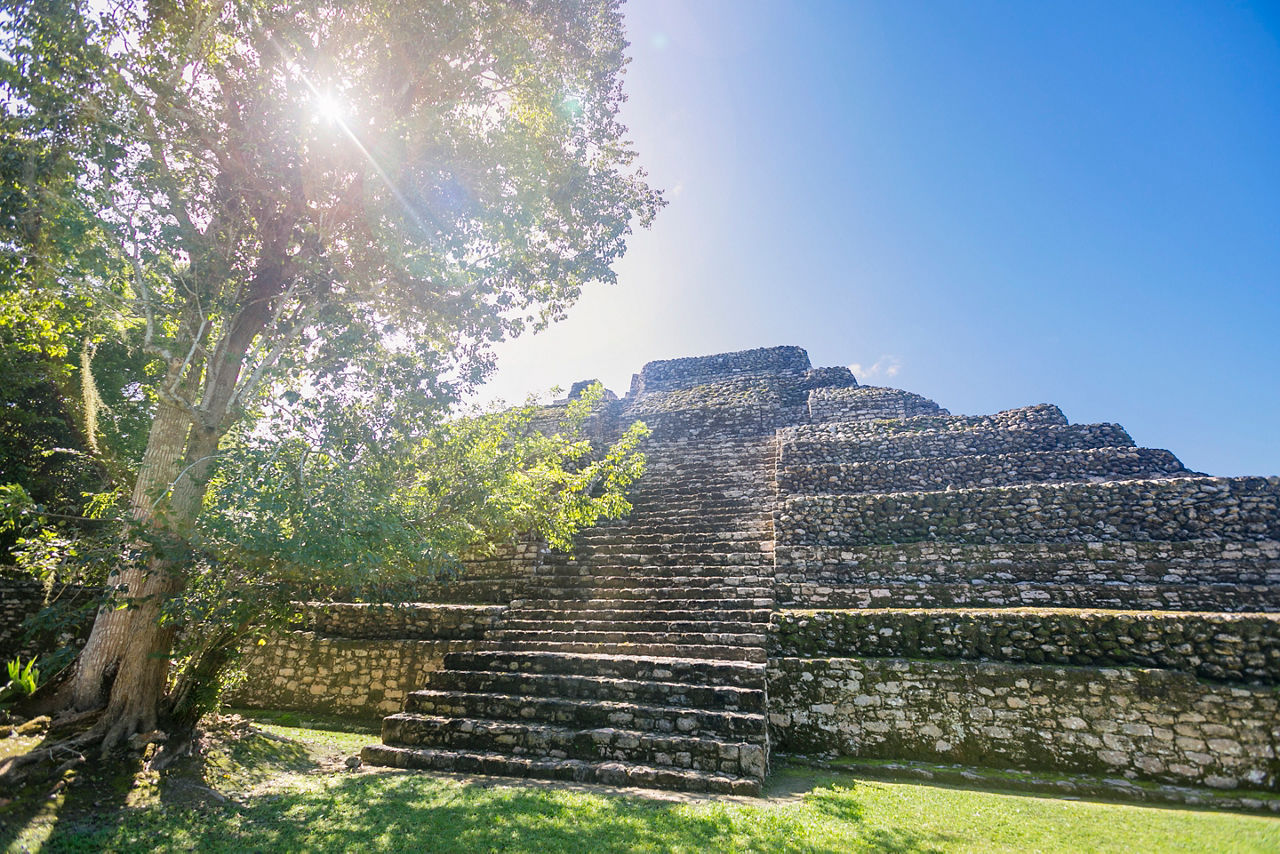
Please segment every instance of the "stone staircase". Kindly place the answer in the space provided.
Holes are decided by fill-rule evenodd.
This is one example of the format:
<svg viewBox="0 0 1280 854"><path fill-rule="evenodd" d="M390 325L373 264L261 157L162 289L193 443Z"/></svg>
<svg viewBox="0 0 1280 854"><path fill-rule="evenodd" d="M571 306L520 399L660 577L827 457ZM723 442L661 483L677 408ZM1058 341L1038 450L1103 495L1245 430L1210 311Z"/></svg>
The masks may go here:
<svg viewBox="0 0 1280 854"><path fill-rule="evenodd" d="M634 496L630 518L582 532L574 555L552 554L485 572L453 593L508 605L465 650L451 651L383 727L383 743L365 749L365 760L388 765L726 793L759 793L771 751L838 753L873 760L916 760L1130 777L1168 783L1280 790L1280 508L1280 479L1210 477L1190 472L1168 451L1142 448L1117 424L1070 424L1057 407L1041 404L983 416L954 416L926 398L896 389L859 387L845 368L812 369L798 347L647 364L626 398L605 407L615 427L640 417L652 427L648 471Z"/></svg>
<svg viewBox="0 0 1280 854"><path fill-rule="evenodd" d="M428 675L426 688L411 693L403 712L385 718L382 744L365 749L365 760L389 765L739 794L759 794L767 763L765 672L767 631L772 608L772 467L776 454L771 437L747 439L692 439L656 443L649 449L649 472L633 499L633 511L628 520L584 532L573 556L553 555L476 651L446 655L443 669Z"/></svg>

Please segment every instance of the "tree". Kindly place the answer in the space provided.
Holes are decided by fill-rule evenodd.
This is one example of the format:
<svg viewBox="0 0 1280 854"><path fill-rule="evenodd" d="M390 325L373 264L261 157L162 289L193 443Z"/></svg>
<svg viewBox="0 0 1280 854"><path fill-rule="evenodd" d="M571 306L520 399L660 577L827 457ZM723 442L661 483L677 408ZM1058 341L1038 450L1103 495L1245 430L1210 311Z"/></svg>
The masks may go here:
<svg viewBox="0 0 1280 854"><path fill-rule="evenodd" d="M113 584L120 600L103 607L61 696L70 710L102 710L92 734L107 749L131 735L154 729L161 716L176 623L162 619L165 604L185 590L192 576L191 556L225 436L279 394L361 401L361 382L391 367L401 381L399 396L437 414L491 369L490 344L561 317L588 281L610 281L633 223L647 224L661 202L637 168L618 119L625 46L618 0L460 0L456 2L126 2L102 8L73 0L9 0L1 43L5 137L14 151L60 164L29 198L56 200L55 221L75 224L73 247L51 252L39 236L56 231L40 216L7 245L30 288L46 293L89 292L95 304L133 322L157 369L146 390L155 408L127 508L132 531Z"/></svg>

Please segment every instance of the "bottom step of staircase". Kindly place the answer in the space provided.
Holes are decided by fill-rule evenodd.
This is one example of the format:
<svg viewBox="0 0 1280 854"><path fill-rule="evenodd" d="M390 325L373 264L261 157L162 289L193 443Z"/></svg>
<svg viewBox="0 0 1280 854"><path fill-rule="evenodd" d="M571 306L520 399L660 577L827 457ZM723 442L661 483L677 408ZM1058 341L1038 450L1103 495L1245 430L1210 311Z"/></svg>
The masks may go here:
<svg viewBox="0 0 1280 854"><path fill-rule="evenodd" d="M762 792L760 779L682 769L630 764L614 761L593 762L584 760L541 757L521 757L490 753L424 748L399 747L382 744L365 746L361 755L365 763L400 768L486 774L522 778L534 778L616 786L629 786L722 794L757 796Z"/></svg>

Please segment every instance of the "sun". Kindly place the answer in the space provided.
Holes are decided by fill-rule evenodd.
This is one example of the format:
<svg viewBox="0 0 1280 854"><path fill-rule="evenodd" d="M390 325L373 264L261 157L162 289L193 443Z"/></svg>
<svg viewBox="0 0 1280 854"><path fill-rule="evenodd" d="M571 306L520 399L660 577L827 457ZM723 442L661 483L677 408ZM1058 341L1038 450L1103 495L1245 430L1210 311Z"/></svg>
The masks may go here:
<svg viewBox="0 0 1280 854"><path fill-rule="evenodd" d="M330 93L316 93L312 106L315 115L318 119L330 124L344 124L349 112L346 102Z"/></svg>

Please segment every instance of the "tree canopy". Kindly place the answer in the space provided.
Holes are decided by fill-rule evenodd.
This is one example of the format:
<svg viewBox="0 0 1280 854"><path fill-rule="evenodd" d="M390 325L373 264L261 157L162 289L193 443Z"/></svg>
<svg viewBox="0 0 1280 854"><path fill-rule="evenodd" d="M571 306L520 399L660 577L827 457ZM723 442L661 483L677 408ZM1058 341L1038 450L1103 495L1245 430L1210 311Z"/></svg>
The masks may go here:
<svg viewBox="0 0 1280 854"><path fill-rule="evenodd" d="M64 694L73 709L106 708L98 733L108 745L162 718L167 655L180 625L166 609L201 583L197 545L262 577L284 578L322 556L338 567L399 568L529 524L559 538L602 514L619 512L621 491L637 471L636 432L598 459L590 457L571 423L554 439L527 429L529 416L517 412L450 419L457 401L492 369L491 344L561 318L586 283L609 280L634 225L646 225L663 202L639 170L619 119L626 44L617 0L467 0L424 2L77 2L73 0L5 0L0 22L0 306L47 322L61 343L47 352L51 374L81 372L83 413L96 413L102 400L89 359L67 370L65 356L114 346L116 432L111 445L133 469L120 492L129 532L109 582L127 608L104 607ZM90 449L105 429L90 416L79 425ZM124 410L146 413L150 425L128 422Z"/></svg>

